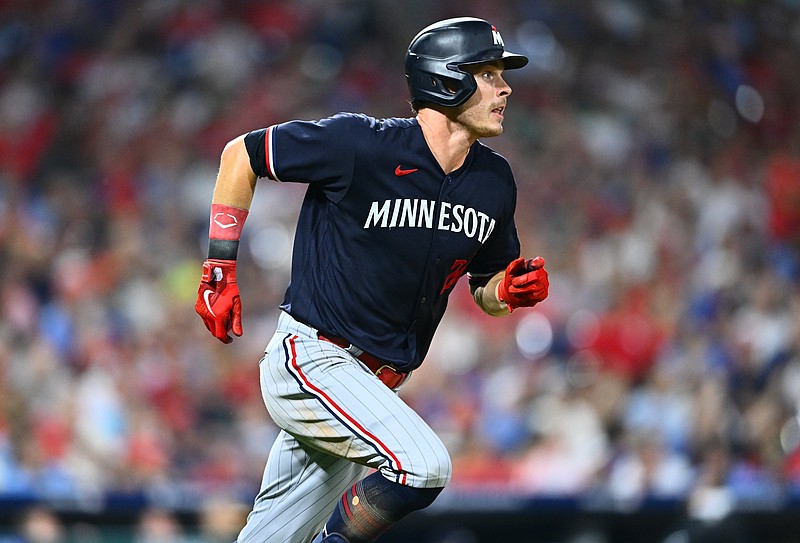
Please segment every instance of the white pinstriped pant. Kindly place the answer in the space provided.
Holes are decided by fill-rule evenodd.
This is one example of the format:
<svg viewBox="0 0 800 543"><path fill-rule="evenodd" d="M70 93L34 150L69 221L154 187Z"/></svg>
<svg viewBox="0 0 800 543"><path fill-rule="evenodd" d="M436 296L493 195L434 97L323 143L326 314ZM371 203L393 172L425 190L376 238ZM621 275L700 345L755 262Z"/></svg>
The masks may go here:
<svg viewBox="0 0 800 543"><path fill-rule="evenodd" d="M316 330L299 322L282 311L274 335L260 364L262 393L269 413L281 430L269 454L260 492L247 521L238 538L238 543L309 543L321 529L344 491L366 475L370 467L379 470L387 479L413 487L428 488L445 487L451 476L451 462L445 446L428 425L392 391L367 369L365 365L338 346L318 339Z"/></svg>

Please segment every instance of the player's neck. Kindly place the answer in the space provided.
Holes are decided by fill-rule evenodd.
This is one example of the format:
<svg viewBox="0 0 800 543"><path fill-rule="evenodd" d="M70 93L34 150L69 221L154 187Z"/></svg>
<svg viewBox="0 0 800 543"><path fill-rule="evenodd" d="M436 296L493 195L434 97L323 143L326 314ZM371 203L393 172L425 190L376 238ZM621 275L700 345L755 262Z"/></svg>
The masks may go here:
<svg viewBox="0 0 800 543"><path fill-rule="evenodd" d="M460 124L453 121L441 112L430 108L425 108L418 112L417 117L427 144L443 171L448 174L460 167L464 162L472 145L476 140Z"/></svg>

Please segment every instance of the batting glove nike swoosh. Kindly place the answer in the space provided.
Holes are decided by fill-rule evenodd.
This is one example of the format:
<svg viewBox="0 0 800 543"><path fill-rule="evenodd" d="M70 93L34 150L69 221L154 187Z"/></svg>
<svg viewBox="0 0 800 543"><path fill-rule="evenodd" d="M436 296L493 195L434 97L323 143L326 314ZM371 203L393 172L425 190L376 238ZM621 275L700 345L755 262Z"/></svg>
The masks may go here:
<svg viewBox="0 0 800 543"><path fill-rule="evenodd" d="M196 311L211 334L224 343L230 343L234 340L230 333L236 336L243 336L241 317L241 301L238 286L236 282L236 260L221 260L207 259L203 265L203 272L195 306Z"/></svg>

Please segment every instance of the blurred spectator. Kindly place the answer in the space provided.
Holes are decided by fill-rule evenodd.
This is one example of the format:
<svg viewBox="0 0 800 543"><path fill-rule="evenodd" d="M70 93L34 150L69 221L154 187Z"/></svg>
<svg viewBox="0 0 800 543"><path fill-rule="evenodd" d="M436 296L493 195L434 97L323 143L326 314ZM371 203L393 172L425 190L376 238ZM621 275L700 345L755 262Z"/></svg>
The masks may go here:
<svg viewBox="0 0 800 543"><path fill-rule="evenodd" d="M734 495L725 485L731 459L724 445L717 442L708 442L701 452L698 477L688 499L689 531L690 541L700 543L721 543L725 542L742 543L749 540L748 535L741 525L730 516L736 504Z"/></svg>
<svg viewBox="0 0 800 543"><path fill-rule="evenodd" d="M62 522L53 512L41 507L35 507L24 512L20 525L20 534L24 543L65 543L67 540L67 532Z"/></svg>
<svg viewBox="0 0 800 543"><path fill-rule="evenodd" d="M664 498L678 498L686 495L692 484L693 474L687 458L679 453L665 447L658 437L642 433L631 433L624 437L625 441L609 468L608 482L609 492L612 497L621 503L630 506L647 497Z"/></svg>
<svg viewBox="0 0 800 543"><path fill-rule="evenodd" d="M150 508L144 511L141 516L137 525L134 538L134 543L188 543L189 539L185 537L183 529L175 516L169 511L160 509Z"/></svg>
<svg viewBox="0 0 800 543"><path fill-rule="evenodd" d="M207 499L200 509L200 539L197 543L229 543L236 539L245 521L250 509L244 504L219 497Z"/></svg>

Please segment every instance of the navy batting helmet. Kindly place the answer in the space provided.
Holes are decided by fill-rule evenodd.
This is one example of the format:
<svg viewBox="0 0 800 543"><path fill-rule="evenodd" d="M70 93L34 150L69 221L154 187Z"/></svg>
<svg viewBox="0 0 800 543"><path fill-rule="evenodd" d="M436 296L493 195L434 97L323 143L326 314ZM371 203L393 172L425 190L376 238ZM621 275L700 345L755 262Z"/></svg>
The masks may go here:
<svg viewBox="0 0 800 543"><path fill-rule="evenodd" d="M473 76L461 68L468 65L501 60L505 69L518 69L528 64L528 57L505 51L503 41L497 29L485 20L469 17L443 20L426 27L416 35L409 45L405 60L405 72L412 101L429 102L444 106L457 106L465 102L478 88Z"/></svg>

